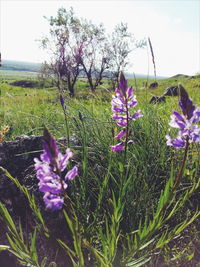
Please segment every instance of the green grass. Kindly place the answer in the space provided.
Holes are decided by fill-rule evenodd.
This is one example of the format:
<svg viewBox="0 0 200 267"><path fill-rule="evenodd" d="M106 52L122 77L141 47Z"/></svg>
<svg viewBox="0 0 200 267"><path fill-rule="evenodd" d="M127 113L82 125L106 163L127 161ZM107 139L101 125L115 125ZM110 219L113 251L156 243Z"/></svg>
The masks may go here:
<svg viewBox="0 0 200 267"><path fill-rule="evenodd" d="M78 140L78 147L72 147L75 153L75 159L79 164L79 177L74 180L70 187L70 197L74 206L74 219L72 223L65 213L66 222L71 230L71 243L68 247L58 240L67 253L72 249L77 257L71 256L78 266L111 266L115 267L134 266L155 266L155 261L170 266L198 266L198 254L195 247L200 244L200 240L195 238L198 232L198 219L190 225L195 217L199 206L192 202L190 194L194 198L199 198L198 180L199 176L199 145L191 146L182 182L176 193L171 195L170 186L180 167L183 151L179 151L167 146L165 136L168 132L170 116L173 110L178 110L178 97L166 97L166 103L154 105L149 104L150 98L154 95L163 95L165 88L181 82L196 105L200 104L199 88L195 86L200 83L200 78L195 79L167 79L158 81L159 85L157 89L150 90L143 87L144 79L137 79L137 87L135 91L138 102L137 108L142 110L143 117L135 121L131 125L134 143L128 150L127 160L124 164L123 153L112 153L109 147L113 142L112 131L118 132L115 122L111 118L111 107L110 102L113 92L109 90L106 81L94 94L89 91L84 81L78 84L76 91L76 98L69 98L68 93L64 93L70 135L75 135ZM0 125L7 125L11 128L6 140L10 140L21 134L33 135L42 135L44 124L56 138L66 135L64 117L56 88L38 89L28 89L10 86L9 84L1 83L0 112ZM188 237L189 242L188 250L185 246L184 238ZM134 84L135 80L129 80L130 85ZM3 205L0 210L5 214ZM187 231L182 231L188 225ZM148 263L144 263L148 259Z"/></svg>
<svg viewBox="0 0 200 267"><path fill-rule="evenodd" d="M45 123L50 129L54 129L53 134L57 136L65 134L65 130L63 124L63 114L58 100L58 96L56 88L38 89L32 89L16 87L3 83L0 84L1 100L0 115L1 123L10 125L12 131L12 135L16 136L20 134L31 134L29 133L37 134L41 133L41 128ZM159 80L159 88L151 90L143 88L142 84L145 79L138 79L137 82L138 88L136 89L136 93L139 104L139 108L147 113L152 112L159 115L159 117L165 119L165 125L167 120L169 120L169 115L173 109L179 109L177 104L178 98L176 97L166 97L166 104L153 105L147 104L153 95L163 95L165 88L176 84L180 81L187 89L189 94L196 104L200 103L200 94L198 94L199 88L195 86L200 83L199 79L181 79L178 81L167 79L163 80ZM67 92L65 95L67 110L71 117L77 117L78 111L87 109L90 113L88 116L97 118L101 121L107 121L110 117L110 101L112 92L107 89L107 84L105 83L99 88L95 94L90 92L87 88L81 90L77 89L77 97L74 99L69 98ZM86 82L83 82L77 86L84 88ZM128 84L134 84L134 80L130 80Z"/></svg>
<svg viewBox="0 0 200 267"><path fill-rule="evenodd" d="M0 70L0 80L13 80L27 78L33 78L37 77L38 73L36 72L23 71L11 70Z"/></svg>

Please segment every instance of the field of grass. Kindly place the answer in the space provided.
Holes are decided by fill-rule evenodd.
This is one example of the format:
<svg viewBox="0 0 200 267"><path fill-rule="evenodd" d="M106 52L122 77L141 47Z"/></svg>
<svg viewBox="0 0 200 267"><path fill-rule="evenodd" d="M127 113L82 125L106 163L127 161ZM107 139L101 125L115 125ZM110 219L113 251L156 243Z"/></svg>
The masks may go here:
<svg viewBox="0 0 200 267"><path fill-rule="evenodd" d="M102 267L149 266L199 266L200 258L199 248L200 244L199 233L200 225L198 216L200 215L198 201L199 197L200 159L200 145L196 144L190 146L188 157L179 187L172 193L170 189L179 170L184 156L184 150L180 150L167 146L165 136L169 131L170 116L173 110L181 111L178 105L178 97L166 97L166 103L154 104L148 104L151 96L162 96L167 87L177 85L180 81L196 105L200 107L200 78L163 79L158 81L159 87L151 90L142 86L147 79L129 80L129 85L133 85L138 102L138 107L144 116L131 123L132 138L134 142L128 149L125 163L123 153L113 153L109 147L114 143L113 132L118 133L119 129L111 118L111 100L113 92L108 87L106 82L92 94L87 88L85 82L79 82L75 98L69 98L67 91L63 95L65 100L67 120L69 127L69 135L73 135L78 139L79 147L70 145L76 156L79 167L79 176L71 183L70 198L74 208L74 220L70 221L67 216L67 223L71 231L70 240L72 244L64 246L62 240L58 242L72 260L71 266ZM5 75L0 85L0 125L9 125L10 129L4 140L11 140L20 135L43 135L44 124L51 134L57 138L67 135L64 113L59 101L59 96L56 87L43 89L14 87L5 82L5 80L16 79ZM35 266L45 266L35 260ZM172 135L177 131L170 130Z"/></svg>
<svg viewBox="0 0 200 267"><path fill-rule="evenodd" d="M27 78L33 78L37 77L38 73L36 72L23 71L11 70L0 70L0 80L15 80Z"/></svg>

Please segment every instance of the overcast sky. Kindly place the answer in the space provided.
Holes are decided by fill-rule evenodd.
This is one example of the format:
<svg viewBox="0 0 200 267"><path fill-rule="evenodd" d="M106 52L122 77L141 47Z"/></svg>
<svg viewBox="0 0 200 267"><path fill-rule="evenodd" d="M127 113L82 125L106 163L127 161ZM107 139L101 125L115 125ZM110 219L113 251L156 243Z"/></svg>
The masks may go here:
<svg viewBox="0 0 200 267"><path fill-rule="evenodd" d="M153 46L157 71L157 74L163 76L171 76L180 73L192 75L200 71L200 0L171 0L165 1L161 0L157 1L150 0L130 1L102 1L85 1L81 0L77 1L47 1L38 0L32 1L26 0L22 1L14 0L0 0L0 49L3 59L17 60L35 62L41 62L48 58L44 51L39 48L39 44L36 40L48 34L49 28L47 21L42 16L55 16L58 8L63 7L68 8L73 7L76 14L81 17L89 19L95 23L103 23L107 30L111 31L115 25L121 22L127 22L129 29L138 39L150 37ZM138 49L132 54L131 65L128 71L143 74L147 74L149 69L149 74L153 74L153 67L150 54L146 48L144 49Z"/></svg>

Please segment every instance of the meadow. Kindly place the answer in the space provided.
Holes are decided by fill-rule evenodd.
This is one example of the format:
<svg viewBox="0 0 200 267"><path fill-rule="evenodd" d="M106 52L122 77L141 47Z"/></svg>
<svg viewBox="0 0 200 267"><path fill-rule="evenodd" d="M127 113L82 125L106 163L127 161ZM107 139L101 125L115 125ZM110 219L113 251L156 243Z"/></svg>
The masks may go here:
<svg viewBox="0 0 200 267"><path fill-rule="evenodd" d="M186 89L194 104L200 106L200 76L162 79L158 80L159 87L151 90L143 86L146 81L149 85L153 80L145 78L129 79L128 84L133 85L138 104L136 109L140 109L144 116L130 123L131 135L134 143L129 146L125 158L123 152L115 153L109 147L117 142L112 137L118 133L119 128L111 117L111 101L113 93L106 80L94 93L89 90L85 81L79 81L76 90L76 97L70 98L67 91L63 93L66 109L65 117L56 87L46 88L25 88L9 85L10 81L17 79L10 74L10 77L1 75L0 90L0 124L9 126L9 130L5 136L5 141L13 140L20 135L43 135L44 125L55 139L68 135L77 139L78 145L69 142L69 146L75 155L73 160L78 164L79 176L70 182L69 198L70 204L59 211L65 220L67 227L63 233L63 240L54 236L48 228L43 211L45 207L35 208L32 196L15 179L7 174L25 194L29 200L36 219L35 227L37 231L31 232L25 244L22 231L18 236L16 232L19 222L13 222L7 213L4 204L0 206L1 219L7 223L10 240L9 246L1 243L0 250L7 249L17 257L21 265L28 266L87 266L101 267L144 266L200 266L199 209L200 148L199 143L191 144L181 177L181 181L175 191L171 190L182 164L184 156L184 149L177 150L173 147L166 146L166 136L170 130L169 121L173 110L181 111L178 105L179 96L166 96L166 103L148 104L151 96L162 96L167 87L176 85L180 82ZM56 256L52 258L47 254L45 259L41 254L37 241L42 234L48 239L54 238L57 242L55 246L64 251L68 264L56 264ZM176 130L171 129L169 134L175 136ZM63 241L66 234L68 242Z"/></svg>

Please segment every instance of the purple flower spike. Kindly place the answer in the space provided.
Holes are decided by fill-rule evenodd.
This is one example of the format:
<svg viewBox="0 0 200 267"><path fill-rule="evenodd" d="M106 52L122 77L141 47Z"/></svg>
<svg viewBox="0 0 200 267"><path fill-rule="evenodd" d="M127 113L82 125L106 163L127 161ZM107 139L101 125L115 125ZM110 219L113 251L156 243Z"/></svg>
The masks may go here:
<svg viewBox="0 0 200 267"><path fill-rule="evenodd" d="M171 116L171 120L169 124L172 127L180 129L178 135L173 141L169 135L166 136L167 140L167 145L172 146L173 146L177 149L179 149L185 147L187 143L199 142L200 140L200 129L197 124L193 124L196 122L200 121L200 108L197 108L189 97L185 89L180 85L179 84L180 94L180 98L179 105L182 111L183 115L180 114L176 111L175 110Z"/></svg>
<svg viewBox="0 0 200 267"><path fill-rule="evenodd" d="M115 93L115 94L112 98L111 104L112 106L112 113L113 111L112 119L116 120L116 124L124 129L120 131L119 134L114 137L114 139L120 139L124 137L125 137L125 140L120 140L123 141L115 146L111 146L111 148L114 152L118 152L125 149L126 152L126 148L129 143L128 138L130 133L129 129L129 125L130 121L134 120L140 117L142 117L141 111L139 110L133 114L130 113L131 108L135 107L137 105L137 101L132 86L128 88L128 83L123 74L122 72L120 75L119 88L116 88ZM132 143L132 140L130 140L130 143Z"/></svg>
<svg viewBox="0 0 200 267"><path fill-rule="evenodd" d="M38 187L41 192L45 193L43 199L47 209L58 210L62 208L64 201L64 191L68 186L65 180L62 179L62 172L67 168L69 160L73 155L69 148L66 150L66 154L64 155L59 151L57 146L56 141L49 133L46 128L44 131L44 137L43 152L40 156L40 160L36 158L34 159L35 163L36 174L39 181ZM78 174L78 169L76 165L73 169L68 171L66 175L66 180L71 180L75 178Z"/></svg>
<svg viewBox="0 0 200 267"><path fill-rule="evenodd" d="M121 71L120 75L120 79L119 84L120 89L124 95L127 91L128 87L128 83L124 76L124 75Z"/></svg>
<svg viewBox="0 0 200 267"><path fill-rule="evenodd" d="M195 105L193 104L191 99L189 98L188 94L185 89L180 83L178 86L179 87L180 97L179 105L181 108L184 115L188 119L190 119L192 116L195 109Z"/></svg>
<svg viewBox="0 0 200 267"><path fill-rule="evenodd" d="M49 163L53 165L57 164L56 163L56 160L58 156L58 148L55 139L51 137L47 129L45 127L44 131L44 135L43 140L44 141L43 146L44 150L42 155L41 156L41 160Z"/></svg>

